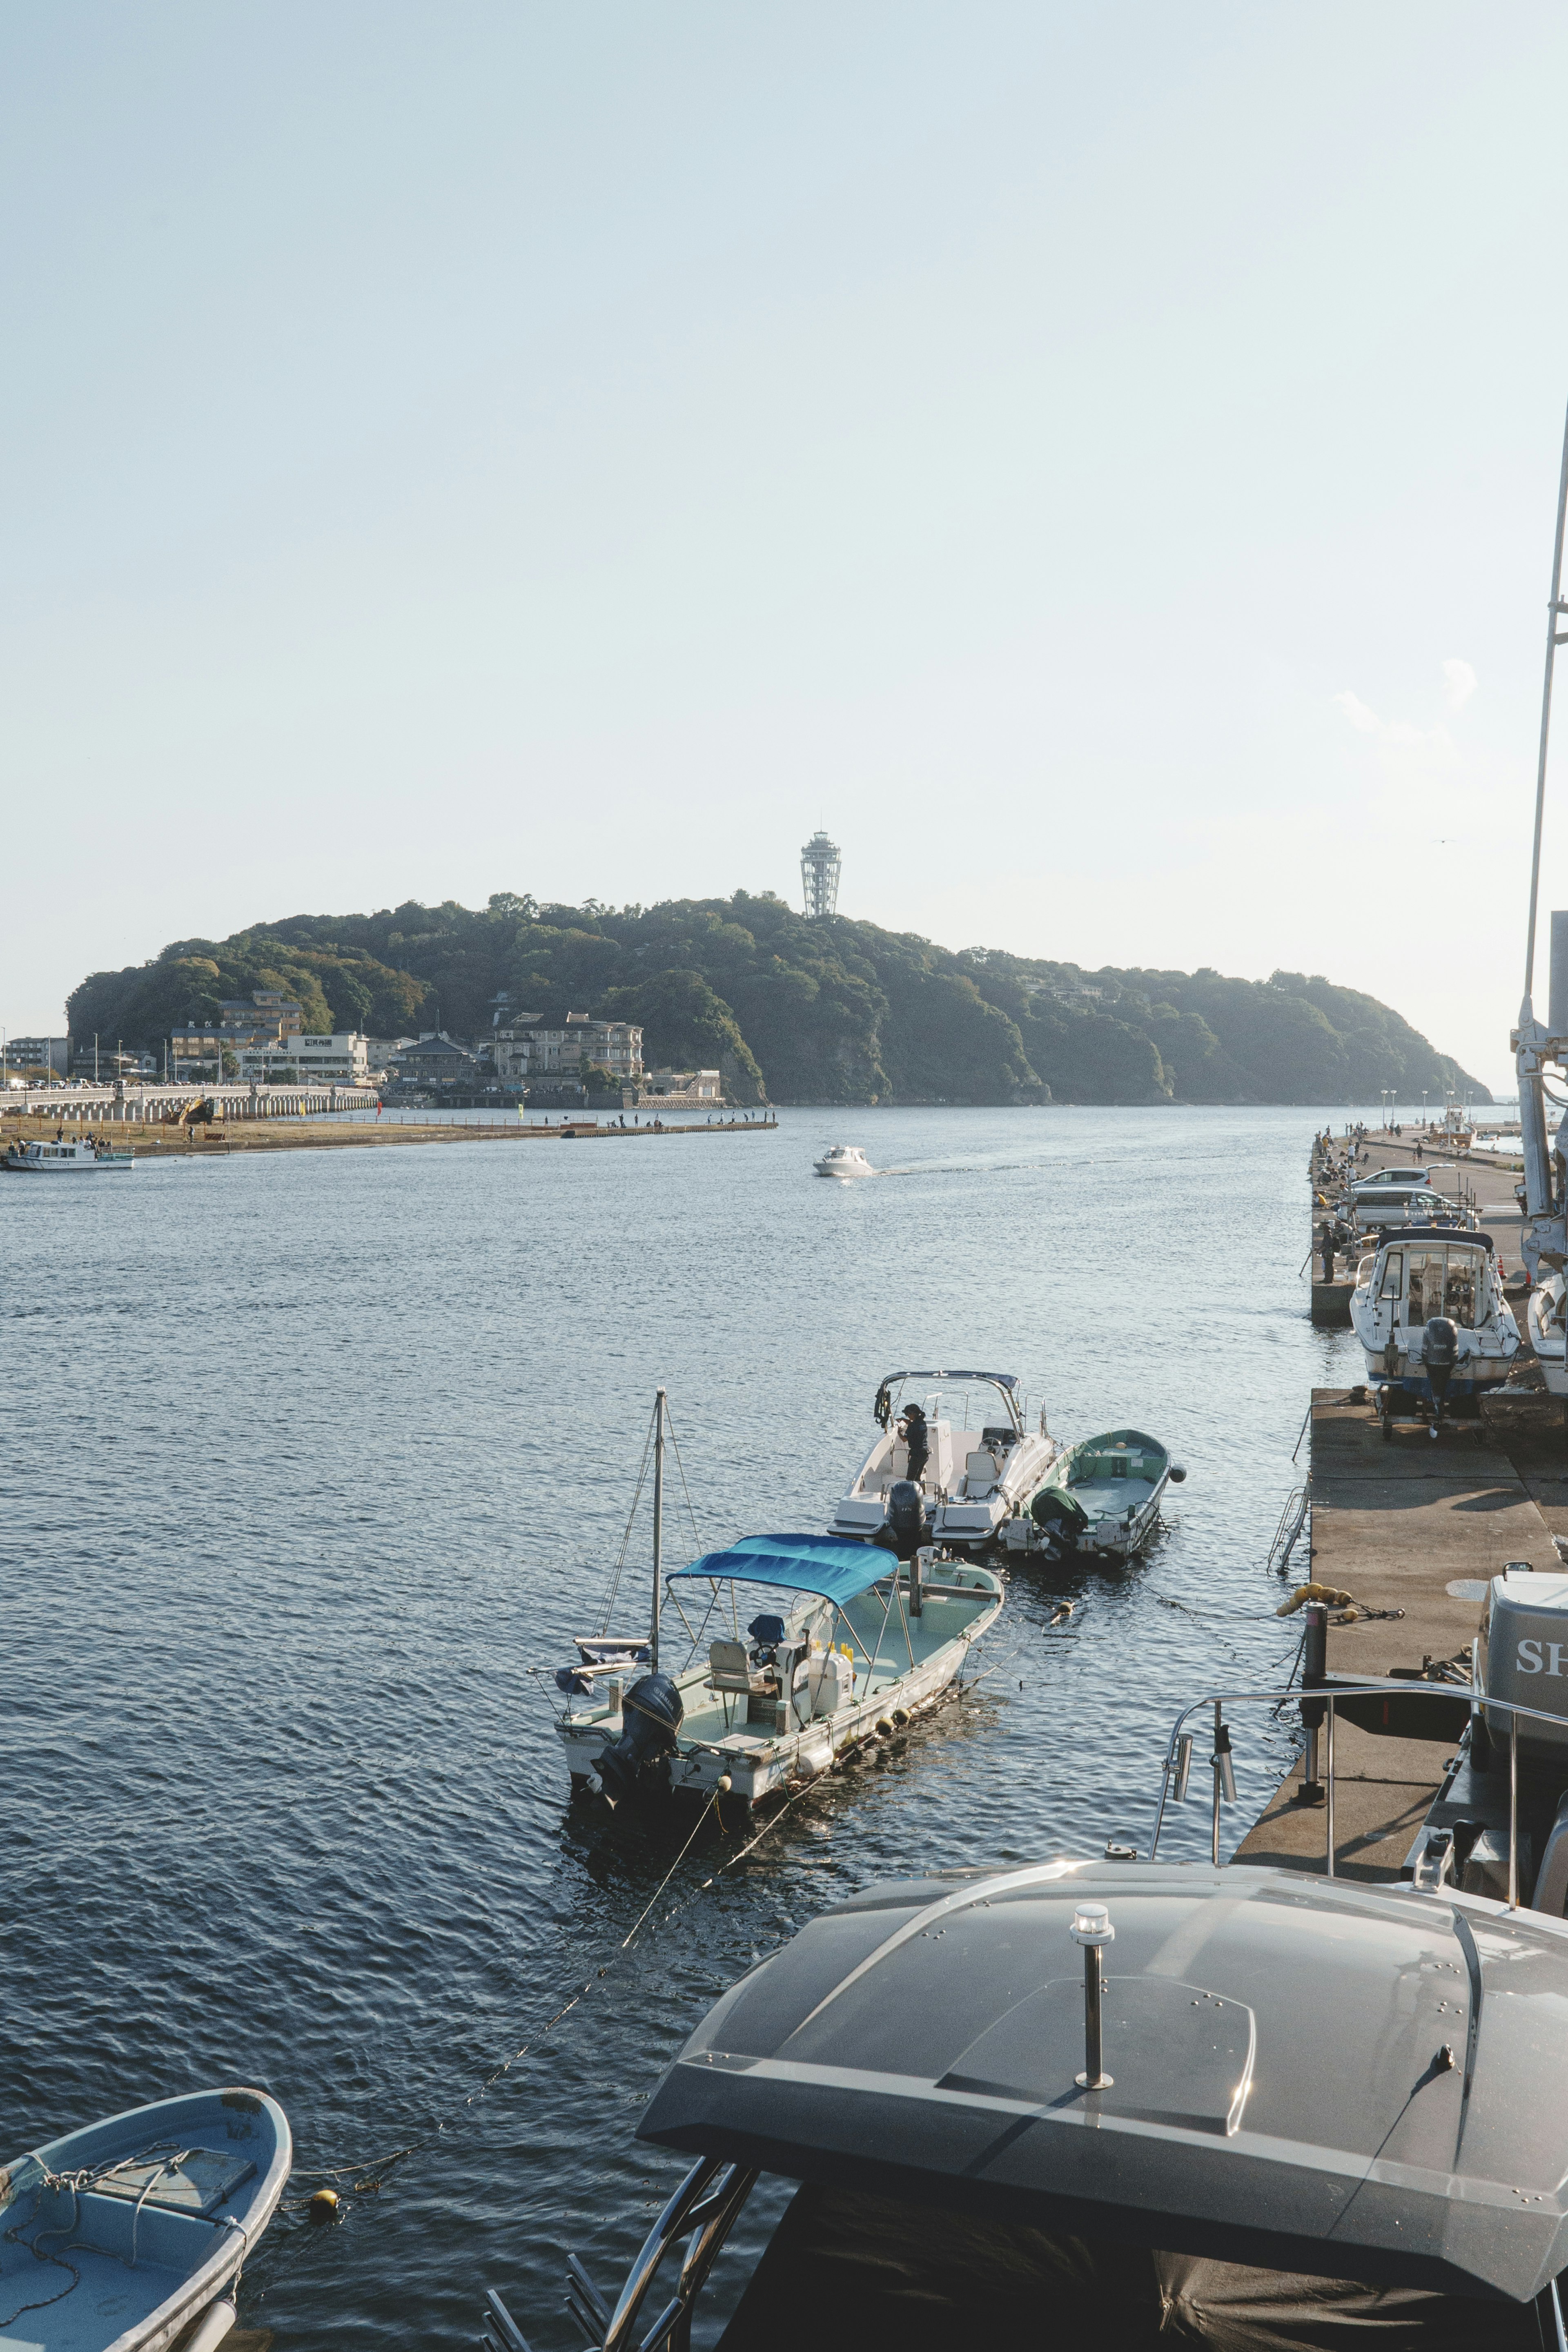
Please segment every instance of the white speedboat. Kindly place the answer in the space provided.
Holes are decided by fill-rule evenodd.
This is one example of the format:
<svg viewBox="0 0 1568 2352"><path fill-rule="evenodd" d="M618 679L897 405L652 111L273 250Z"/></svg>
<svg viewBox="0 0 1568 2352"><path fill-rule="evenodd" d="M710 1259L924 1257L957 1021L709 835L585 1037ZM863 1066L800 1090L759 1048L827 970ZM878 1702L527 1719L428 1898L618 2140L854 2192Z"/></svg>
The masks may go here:
<svg viewBox="0 0 1568 2352"><path fill-rule="evenodd" d="M1428 1419L1434 1437L1447 1408L1457 1401L1474 1403L1480 1394L1506 1381L1518 1358L1521 1341L1515 1317L1503 1297L1490 1235L1440 1227L1408 1227L1392 1231L1361 1261L1351 1305L1351 1318L1363 1352L1368 1380L1374 1389L1385 1439L1392 1435L1392 1416L1400 1412Z"/></svg>
<svg viewBox="0 0 1568 2352"><path fill-rule="evenodd" d="M975 1550L999 1540L1007 1522L1023 1510L1059 1453L1041 1411L1037 1431L1025 1431L1017 1377L984 1371L932 1370L895 1372L879 1383L873 1408L879 1434L834 1514L831 1532L868 1540L889 1534L902 1555L921 1541ZM993 1418L971 1412L970 1388L994 1392Z"/></svg>
<svg viewBox="0 0 1568 2352"><path fill-rule="evenodd" d="M596 1790L616 1802L630 1796L685 1794L753 1804L826 1771L858 1747L934 1704L956 1678L975 1640L994 1622L1004 1603L1000 1580L987 1569L938 1562L929 1551L905 1565L889 1552L815 1534L750 1536L670 1575L668 1598L702 1602L687 1664L674 1672L645 1672L636 1660L606 1671L599 1660L562 1673L559 1683L587 1685L589 1705L564 1708L557 1724L574 1795ZM741 1635L735 1586L763 1587L763 1607ZM716 1619L721 1637L705 1640Z"/></svg>
<svg viewBox="0 0 1568 2352"><path fill-rule="evenodd" d="M844 1180L873 1176L876 1172L861 1147L840 1145L831 1146L813 1166L817 1176Z"/></svg>
<svg viewBox="0 0 1568 2352"><path fill-rule="evenodd" d="M0 1157L0 1167L10 1172L49 1174L79 1173L133 1165L132 1150L97 1145L88 1139L12 1144Z"/></svg>

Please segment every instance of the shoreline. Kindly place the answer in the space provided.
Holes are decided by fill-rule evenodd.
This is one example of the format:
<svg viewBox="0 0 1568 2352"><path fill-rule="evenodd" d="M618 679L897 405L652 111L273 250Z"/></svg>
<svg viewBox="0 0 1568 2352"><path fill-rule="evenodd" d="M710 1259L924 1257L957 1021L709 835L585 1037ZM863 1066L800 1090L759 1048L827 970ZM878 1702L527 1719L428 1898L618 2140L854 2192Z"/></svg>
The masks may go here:
<svg viewBox="0 0 1568 2352"><path fill-rule="evenodd" d="M0 1119L0 1144L53 1140L63 1126L67 1138L99 1132L137 1159L222 1157L241 1150L280 1150L460 1142L622 1139L682 1135L777 1132L775 1121L756 1119L626 1127L567 1120L551 1126L525 1122L403 1123L387 1118L350 1122L330 1113L257 1121L216 1121L189 1132L173 1125L101 1119L64 1120L37 1114Z"/></svg>

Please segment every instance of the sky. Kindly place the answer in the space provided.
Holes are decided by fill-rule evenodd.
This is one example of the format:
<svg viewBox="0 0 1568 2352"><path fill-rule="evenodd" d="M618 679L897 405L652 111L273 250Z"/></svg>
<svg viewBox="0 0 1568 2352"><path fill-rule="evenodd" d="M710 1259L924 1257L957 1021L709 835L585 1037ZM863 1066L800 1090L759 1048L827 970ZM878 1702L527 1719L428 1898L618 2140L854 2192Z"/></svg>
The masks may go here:
<svg viewBox="0 0 1568 2352"><path fill-rule="evenodd" d="M518 892L570 902L799 890L799 847L821 825L843 846L843 911L943 941L1098 964L1317 972L1384 999L1496 1087L1520 1001L1547 595L1568 375L1560 149L1568 16L1548 5L991 5L464 2L74 3L0 13L0 537L1 1019L11 1034L56 1030L79 978L267 919ZM1549 782L1542 905L1568 904L1568 776Z"/></svg>

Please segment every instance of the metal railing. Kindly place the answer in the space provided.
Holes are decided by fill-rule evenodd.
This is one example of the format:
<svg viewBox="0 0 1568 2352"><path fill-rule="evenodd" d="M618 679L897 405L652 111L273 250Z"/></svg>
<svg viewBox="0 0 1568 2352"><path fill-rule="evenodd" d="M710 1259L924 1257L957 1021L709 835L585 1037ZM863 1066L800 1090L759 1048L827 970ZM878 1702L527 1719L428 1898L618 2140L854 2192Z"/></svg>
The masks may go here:
<svg viewBox="0 0 1568 2352"><path fill-rule="evenodd" d="M1268 1556L1267 1569L1283 1573L1288 1567L1291 1553L1302 1532L1310 1509L1310 1494L1308 1486L1303 1484L1291 1491L1284 1505Z"/></svg>
<svg viewBox="0 0 1568 2352"><path fill-rule="evenodd" d="M1216 1867L1220 1861L1220 1818L1222 1803L1237 1801L1228 1728L1223 1708L1248 1704L1310 1703L1323 1707L1324 1739L1325 1874L1336 1876L1334 1737L1336 1704L1350 1698L1376 1697L1426 1698L1470 1705L1473 1714L1483 1708L1509 1716L1509 1788L1508 1908L1519 1908L1518 1727L1521 1721L1540 1722L1562 1735L1568 1733L1568 1717L1491 1696L1466 1685L1386 1679L1334 1684L1317 1688L1230 1692L1214 1695L1194 1703L1176 1718L1166 1750L1162 1788L1150 1848L1150 1860L1155 1859L1169 1802L1185 1802L1194 1736L1184 1727L1207 1706L1214 1709L1215 1748L1212 1757L1212 1859Z"/></svg>

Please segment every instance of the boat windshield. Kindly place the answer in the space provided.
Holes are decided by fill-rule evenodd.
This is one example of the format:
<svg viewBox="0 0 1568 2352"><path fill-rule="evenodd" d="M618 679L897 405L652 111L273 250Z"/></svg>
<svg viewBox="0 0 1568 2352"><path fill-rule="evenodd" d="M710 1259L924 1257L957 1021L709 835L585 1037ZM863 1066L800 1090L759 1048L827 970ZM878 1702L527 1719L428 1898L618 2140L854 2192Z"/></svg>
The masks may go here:
<svg viewBox="0 0 1568 2352"><path fill-rule="evenodd" d="M1427 1244L1387 1252L1378 1292L1379 1299L1404 1303L1403 1321L1410 1327L1444 1315L1460 1328L1472 1330L1486 1313L1486 1255L1479 1250Z"/></svg>

